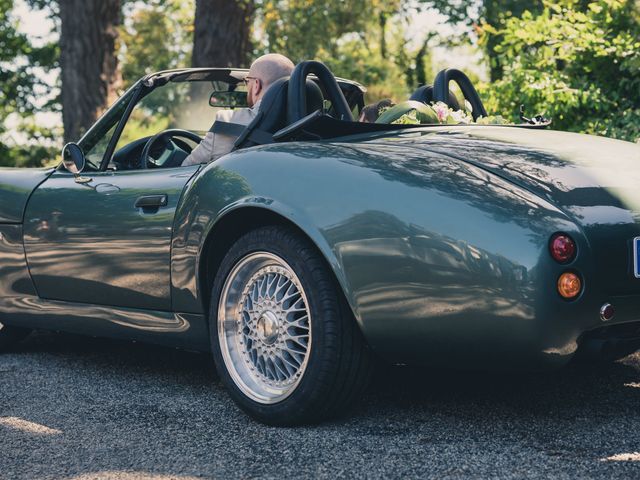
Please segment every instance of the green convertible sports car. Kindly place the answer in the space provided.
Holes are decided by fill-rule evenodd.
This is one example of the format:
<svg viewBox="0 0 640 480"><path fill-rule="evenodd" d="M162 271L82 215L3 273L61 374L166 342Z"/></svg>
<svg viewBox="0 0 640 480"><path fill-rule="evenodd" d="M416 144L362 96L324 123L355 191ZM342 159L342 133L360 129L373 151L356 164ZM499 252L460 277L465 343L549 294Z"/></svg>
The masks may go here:
<svg viewBox="0 0 640 480"><path fill-rule="evenodd" d="M363 107L364 86L334 77L321 62L299 63L290 78L278 80L267 90L253 122L246 127L228 124L225 132L235 135L235 150L206 165L180 166L209 129L218 109L245 105L243 69L187 69L150 74L131 87L76 144L66 145L58 169L0 169L0 350L7 349L36 328L148 341L212 353L222 380L238 405L260 421L281 426L318 421L345 410L367 386L374 354L390 362L480 368L543 368L564 366L575 354L619 358L640 347L640 146L627 142L550 130L534 125L360 123L352 120ZM476 92L461 72L450 70L439 73L434 86L415 92L414 101L457 103L449 93L449 80L459 84L475 119L487 115Z"/></svg>

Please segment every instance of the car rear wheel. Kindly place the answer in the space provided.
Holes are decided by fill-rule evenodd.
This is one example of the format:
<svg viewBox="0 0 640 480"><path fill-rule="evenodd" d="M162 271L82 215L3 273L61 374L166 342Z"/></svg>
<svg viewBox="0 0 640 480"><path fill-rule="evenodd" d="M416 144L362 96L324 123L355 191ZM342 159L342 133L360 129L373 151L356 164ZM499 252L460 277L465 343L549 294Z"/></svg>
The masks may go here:
<svg viewBox="0 0 640 480"><path fill-rule="evenodd" d="M5 324L0 323L0 353L11 349L18 343L28 336L31 330L23 328L4 325Z"/></svg>
<svg viewBox="0 0 640 480"><path fill-rule="evenodd" d="M210 318L215 321L211 329L212 350L219 374L236 403L254 418L271 425L291 425L316 422L345 411L362 393L370 377L371 354L343 296L324 260L308 240L293 229L271 226L254 230L239 239L223 259L213 286Z"/></svg>

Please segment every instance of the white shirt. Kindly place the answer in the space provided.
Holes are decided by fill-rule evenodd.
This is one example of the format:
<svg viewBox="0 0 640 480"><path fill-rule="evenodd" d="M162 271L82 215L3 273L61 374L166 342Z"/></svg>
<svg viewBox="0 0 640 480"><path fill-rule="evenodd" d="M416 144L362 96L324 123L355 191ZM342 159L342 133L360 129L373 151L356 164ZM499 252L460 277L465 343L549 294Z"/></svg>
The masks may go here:
<svg viewBox="0 0 640 480"><path fill-rule="evenodd" d="M208 132L205 137L201 142L182 163L182 166L186 166L198 164L205 164L218 159L231 151L235 142L236 137L219 133ZM244 125L248 125L257 115L261 99L253 107L230 110L222 110L216 113L215 122L220 121L234 123Z"/></svg>

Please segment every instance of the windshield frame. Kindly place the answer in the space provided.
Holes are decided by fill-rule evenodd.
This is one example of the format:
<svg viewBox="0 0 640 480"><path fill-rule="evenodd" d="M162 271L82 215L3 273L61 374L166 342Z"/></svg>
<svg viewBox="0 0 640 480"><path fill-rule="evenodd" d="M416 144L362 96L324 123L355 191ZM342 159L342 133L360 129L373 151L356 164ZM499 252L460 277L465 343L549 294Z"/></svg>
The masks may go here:
<svg viewBox="0 0 640 480"><path fill-rule="evenodd" d="M130 112L132 103L135 104L142 81L138 81L124 92L98 119L84 134L77 143L83 152L92 149L114 125L117 125L110 139L104 154L97 167L97 171L103 171L104 160L114 145L114 139L119 133L124 125L123 122ZM63 162L59 162L58 169L63 169ZM96 137L94 142L92 137ZM104 134L99 135L100 131Z"/></svg>

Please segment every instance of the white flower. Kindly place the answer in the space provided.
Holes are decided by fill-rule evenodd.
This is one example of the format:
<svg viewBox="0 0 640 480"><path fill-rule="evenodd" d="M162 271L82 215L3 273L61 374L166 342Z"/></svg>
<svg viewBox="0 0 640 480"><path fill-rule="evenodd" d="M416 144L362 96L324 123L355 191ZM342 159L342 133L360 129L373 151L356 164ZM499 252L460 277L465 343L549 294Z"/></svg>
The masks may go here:
<svg viewBox="0 0 640 480"><path fill-rule="evenodd" d="M456 123L462 123L467 124L471 122L471 120L468 115L464 111L460 110L454 111L452 110L450 114L451 119Z"/></svg>
<svg viewBox="0 0 640 480"><path fill-rule="evenodd" d="M488 125L490 124L503 125L510 124L510 122L501 116L479 117L475 122L469 111L461 110L452 110L445 102L432 102L431 107L437 115L438 122L441 124L468 124L475 123ZM637 142L640 143L640 138Z"/></svg>
<svg viewBox="0 0 640 480"><path fill-rule="evenodd" d="M448 117L450 113L450 109L449 109L448 105L443 102L437 102L432 104L432 106L437 115L439 123L446 123Z"/></svg>

